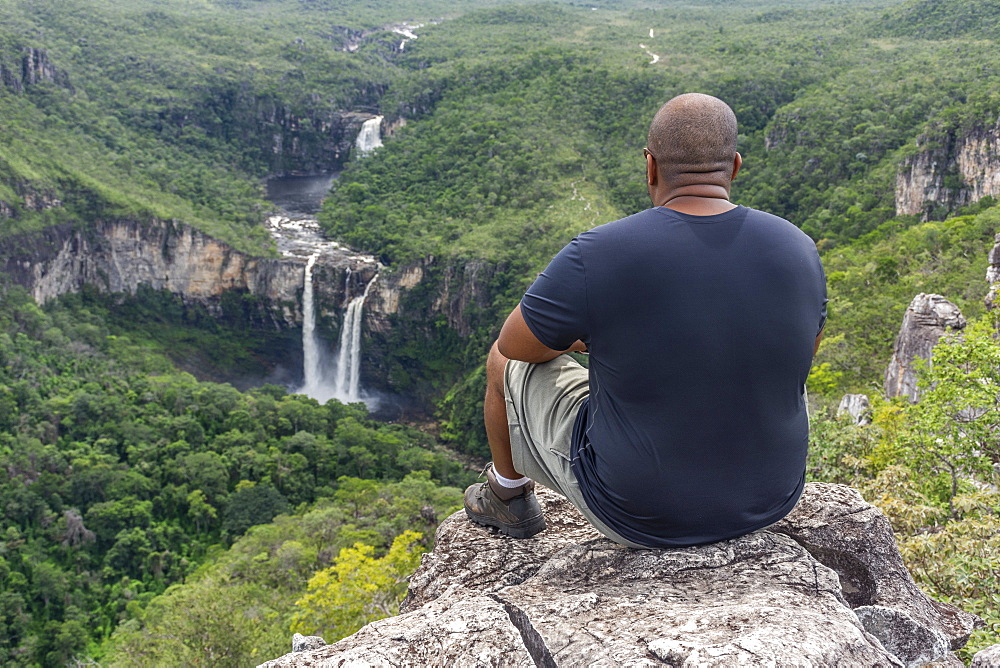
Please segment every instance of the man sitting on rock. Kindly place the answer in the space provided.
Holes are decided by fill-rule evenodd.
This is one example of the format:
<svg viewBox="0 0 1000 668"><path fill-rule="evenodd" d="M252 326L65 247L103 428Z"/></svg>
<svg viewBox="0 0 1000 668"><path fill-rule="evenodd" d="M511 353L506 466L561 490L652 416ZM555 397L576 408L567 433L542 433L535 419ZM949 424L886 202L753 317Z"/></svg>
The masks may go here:
<svg viewBox="0 0 1000 668"><path fill-rule="evenodd" d="M471 520L524 539L546 528L534 491L534 479L566 496L601 533L619 544L637 548L663 548L708 543L746 534L776 522L792 509L803 490L808 434L804 386L825 320L825 280L814 242L787 220L729 202L731 182L741 167L735 114L723 101L707 95L685 94L666 102L653 119L645 152L648 190L655 208L585 231L563 248L536 280L507 319L487 361L486 427L493 459L485 482L465 490L465 509ZM563 352L589 352L589 371Z"/></svg>

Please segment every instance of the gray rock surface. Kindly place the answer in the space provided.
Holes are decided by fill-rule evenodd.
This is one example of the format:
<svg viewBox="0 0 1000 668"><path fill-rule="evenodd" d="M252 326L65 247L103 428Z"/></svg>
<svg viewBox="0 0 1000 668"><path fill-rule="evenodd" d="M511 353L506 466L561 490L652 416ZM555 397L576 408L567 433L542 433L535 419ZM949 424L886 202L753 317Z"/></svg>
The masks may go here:
<svg viewBox="0 0 1000 668"><path fill-rule="evenodd" d="M918 152L905 158L899 166L896 179L895 194L896 211L898 215L920 215L924 221L932 215L941 220L947 213L985 197L1000 195L1000 119L995 123L979 123L969 127L929 133L917 139Z"/></svg>
<svg viewBox="0 0 1000 668"><path fill-rule="evenodd" d="M50 83L73 91L68 75L53 64L46 50L26 46L22 48L20 68L10 68L0 63L0 85L8 91L15 94L21 94L27 86L45 83Z"/></svg>
<svg viewBox="0 0 1000 668"><path fill-rule="evenodd" d="M327 644L323 638L319 636L304 636L299 633L294 633L292 641L292 652L299 652L315 650Z"/></svg>
<svg viewBox="0 0 1000 668"><path fill-rule="evenodd" d="M951 650L962 648L970 633L983 623L980 619L953 606L932 600L919 589L903 563L888 519L876 508L866 502L857 491L847 486L825 483L809 483L805 488L802 498L790 514L769 529L793 538L821 563L838 573L843 596L850 606L865 619L872 620L868 630L885 642L898 646L897 642L877 629L886 628L887 613L883 609L899 611L897 628L910 626L929 638L942 634ZM921 649L912 655L915 661Z"/></svg>
<svg viewBox="0 0 1000 668"><path fill-rule="evenodd" d="M300 304L305 268L305 258L268 258L252 257L187 225L168 221L139 222L126 220L98 221L92 228L84 230L63 226L48 228L37 234L5 239L0 244L0 269L29 291L39 304L64 294L75 292L88 285L104 292L135 293L140 284L174 293L190 303L202 303L211 313L220 313L222 294L233 290L257 297L272 308L269 316L282 326L296 326L302 319ZM355 255L348 253L324 257L314 273L318 290L317 298L326 315L334 315L346 299L344 275L349 268L357 274L367 271L369 278L377 272L377 266L358 266Z"/></svg>
<svg viewBox="0 0 1000 668"><path fill-rule="evenodd" d="M984 301L988 309L992 310L997 307L998 290L1000 290L1000 232L994 237L994 245L989 253L988 258L989 263L986 274L986 279L988 286L988 292Z"/></svg>
<svg viewBox="0 0 1000 668"><path fill-rule="evenodd" d="M934 605L920 592L897 583L912 581L903 568L890 533L880 531L879 513L847 487L810 484L794 514L772 529L709 545L669 550L631 550L600 537L563 498L545 489L538 493L550 527L531 540L513 540L469 522L461 512L441 524L434 551L424 556L399 616L371 623L352 636L312 652L290 654L262 665L271 668L290 666L405 665L547 666L736 665L915 665L914 661L948 661L950 639ZM900 619L916 638L912 661L892 654L877 634L891 641ZM851 595L872 610L853 611L835 566L844 567ZM858 556L853 562L837 552L840 546L854 546ZM831 538L839 530L857 530L841 544ZM876 546L857 545L864 532L870 532ZM864 578L885 578L893 582L884 589ZM951 608L950 620L976 620Z"/></svg>
<svg viewBox="0 0 1000 668"><path fill-rule="evenodd" d="M884 388L887 397L907 396L915 401L919 396L915 363L917 359L929 360L934 346L946 332L962 330L967 324L958 307L940 295L920 293L914 298L905 313L901 327L894 344L893 354L886 372Z"/></svg>
<svg viewBox="0 0 1000 668"><path fill-rule="evenodd" d="M905 662L907 666L918 667L949 656L950 650L949 640L940 629L928 626L902 610L880 606L861 606L853 610L867 631L878 638L886 649Z"/></svg>
<svg viewBox="0 0 1000 668"><path fill-rule="evenodd" d="M109 220L81 229L70 225L54 226L38 232L0 239L0 271L30 292L39 304L89 285L102 292L135 293L140 285L171 292L215 315L221 314L224 295L236 292L259 326L278 329L299 327L302 322L302 297L306 257L263 258L251 256L178 221ZM437 317L442 315L450 328L466 337L481 324L476 318L487 317L494 296L489 286L497 267L479 261L453 265L430 257L395 269L382 268L374 258L345 249L331 249L320 256L313 270L316 306L321 335L334 340L338 332L328 328L340 325L347 302L363 293L376 274L380 275L364 307L365 379L369 382L386 382L387 370L377 367L399 344L392 331L407 328L419 337ZM62 205L51 193L21 190L25 206L37 211ZM0 217L13 212L5 203L0 202ZM420 286L416 300L407 294ZM257 299L242 300L247 294Z"/></svg>
<svg viewBox="0 0 1000 668"><path fill-rule="evenodd" d="M233 290L257 297L272 308L269 317L282 326L296 327L303 321L300 304L307 252L303 257L264 258L249 256L191 227L177 222L98 221L92 229L82 230L67 226L50 227L36 234L0 240L0 270L30 292L39 304L90 285L101 291L134 293L139 285L170 291L190 302L199 303L213 313L220 313L222 293ZM382 273L365 307L366 330L383 334L391 329L390 317L402 313L404 294L421 283L430 270L426 261L391 272L379 266L375 259L346 249L331 248L321 255L313 271L317 302L322 316L340 321L340 310L354 297L358 297L376 274ZM472 330L465 313L472 304L482 308L489 296L484 290L493 268L470 262L462 267L442 267L445 276L431 306L432 314L444 313L450 326L465 336ZM40 210L59 203L25 194L25 201ZM419 316L425 320L429 314L421 308Z"/></svg>
<svg viewBox="0 0 1000 668"><path fill-rule="evenodd" d="M996 644L976 653L972 660L970 668L1000 668L1000 644Z"/></svg>
<svg viewBox="0 0 1000 668"><path fill-rule="evenodd" d="M871 420L870 413L870 403L867 395L861 394L845 394L841 400L837 410L837 415L848 414L853 418L855 423L860 425L869 424Z"/></svg>

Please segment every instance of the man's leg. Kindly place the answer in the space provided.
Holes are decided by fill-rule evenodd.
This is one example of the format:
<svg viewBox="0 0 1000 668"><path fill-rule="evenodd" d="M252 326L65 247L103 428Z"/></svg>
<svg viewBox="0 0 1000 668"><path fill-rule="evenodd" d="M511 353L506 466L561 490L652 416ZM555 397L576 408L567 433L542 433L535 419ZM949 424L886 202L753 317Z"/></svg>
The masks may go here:
<svg viewBox="0 0 1000 668"><path fill-rule="evenodd" d="M532 536L545 528L545 521L534 493L534 482L517 472L513 463L505 395L505 369L507 360L493 344L486 362L487 388L484 403L484 420L493 461L486 471L487 482L470 486L465 493L465 509L468 516L475 522L498 528L501 532L515 537L526 538Z"/></svg>
<svg viewBox="0 0 1000 668"><path fill-rule="evenodd" d="M504 387L505 383L505 369L508 359L500 353L495 342L489 352L486 364L487 387L484 403L484 421L494 467L499 474L509 479L517 479L523 477L521 473L515 470L513 463Z"/></svg>
<svg viewBox="0 0 1000 668"><path fill-rule="evenodd" d="M487 385L484 413L486 427L497 474L519 477L523 474L564 495L600 533L620 544L635 548L643 547L622 537L608 527L588 508L570 463L574 425L584 402L589 395L589 372L569 356L561 356L547 363L531 364L508 360L494 348L487 359ZM489 485L484 483L469 488L466 493L466 510L473 521L498 527L501 531L522 537L530 534L510 532L495 522L495 517L481 517L495 511L509 518L508 507L526 508L513 503L508 506L492 492L486 493ZM535 496L527 493L517 504ZM501 470L501 465L509 465L506 475ZM535 487L533 481L525 487Z"/></svg>

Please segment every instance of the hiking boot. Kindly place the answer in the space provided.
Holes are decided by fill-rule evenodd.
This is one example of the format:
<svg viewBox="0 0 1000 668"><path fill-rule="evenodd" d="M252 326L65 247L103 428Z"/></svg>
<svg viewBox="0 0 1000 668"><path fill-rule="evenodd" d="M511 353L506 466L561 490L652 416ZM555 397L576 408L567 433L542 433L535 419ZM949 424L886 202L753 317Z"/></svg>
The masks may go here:
<svg viewBox="0 0 1000 668"><path fill-rule="evenodd" d="M468 518L476 523L497 528L502 533L517 538L529 538L546 528L546 523L534 491L535 483L530 481L521 487L509 490L512 494L511 498L504 500L494 490L490 482L493 472L491 463L486 472L487 482L474 484L466 489L464 497L464 505Z"/></svg>

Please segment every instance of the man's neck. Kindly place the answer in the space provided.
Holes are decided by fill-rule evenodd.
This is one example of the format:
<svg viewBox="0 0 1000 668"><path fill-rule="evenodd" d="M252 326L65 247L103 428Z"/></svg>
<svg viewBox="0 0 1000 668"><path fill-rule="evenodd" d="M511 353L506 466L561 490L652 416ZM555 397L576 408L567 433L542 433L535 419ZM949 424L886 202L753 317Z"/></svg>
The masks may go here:
<svg viewBox="0 0 1000 668"><path fill-rule="evenodd" d="M661 206L686 214L701 216L716 215L733 209L737 206L725 198L688 195L680 195L669 199L661 204Z"/></svg>

